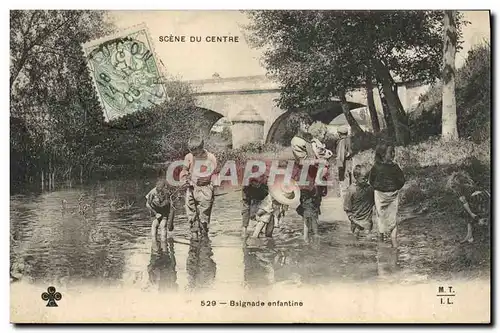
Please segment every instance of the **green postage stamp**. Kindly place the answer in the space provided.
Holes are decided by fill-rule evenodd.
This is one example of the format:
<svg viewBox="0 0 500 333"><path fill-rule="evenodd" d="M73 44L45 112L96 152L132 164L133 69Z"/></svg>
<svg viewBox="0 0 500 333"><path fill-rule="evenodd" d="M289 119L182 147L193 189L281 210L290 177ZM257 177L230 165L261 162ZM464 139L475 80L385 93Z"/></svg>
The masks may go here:
<svg viewBox="0 0 500 333"><path fill-rule="evenodd" d="M83 44L84 51L95 87L103 108L105 120L109 121L154 105L159 104L166 99L165 89L160 79L160 72L154 56L154 50L145 25L143 24L113 35Z"/></svg>

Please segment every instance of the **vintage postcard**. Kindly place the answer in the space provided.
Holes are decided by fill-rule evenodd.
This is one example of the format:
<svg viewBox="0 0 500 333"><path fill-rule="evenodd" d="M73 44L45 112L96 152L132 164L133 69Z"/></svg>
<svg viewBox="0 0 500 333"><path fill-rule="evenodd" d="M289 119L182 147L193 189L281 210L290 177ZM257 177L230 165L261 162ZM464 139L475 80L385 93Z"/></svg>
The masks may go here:
<svg viewBox="0 0 500 333"><path fill-rule="evenodd" d="M10 320L14 323L463 323L487 324L491 322L491 79L490 13L486 11L350 11L332 10L222 11L10 10Z"/></svg>

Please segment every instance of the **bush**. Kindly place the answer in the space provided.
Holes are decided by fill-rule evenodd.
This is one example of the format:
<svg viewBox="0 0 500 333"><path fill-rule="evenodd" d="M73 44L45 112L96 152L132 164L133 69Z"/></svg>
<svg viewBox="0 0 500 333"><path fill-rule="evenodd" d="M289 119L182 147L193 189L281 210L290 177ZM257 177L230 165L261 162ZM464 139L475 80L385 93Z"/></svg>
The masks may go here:
<svg viewBox="0 0 500 333"><path fill-rule="evenodd" d="M403 147L395 147L395 160L403 169L408 168L412 168L452 164L463 165L468 161L475 159L482 165L486 165L490 163L490 149L489 142L484 142L479 144L466 140L461 140L457 142L444 142L435 137L427 141ZM353 158L354 164L367 163L373 164L374 158L374 149L369 149L356 154Z"/></svg>
<svg viewBox="0 0 500 333"><path fill-rule="evenodd" d="M459 212L461 208L455 194L445 187L448 176L453 172L463 170L471 176L478 188L489 189L491 181L490 158L490 152L489 141L479 144L466 140L461 140L457 142L443 142L435 138L424 142L404 147L396 147L395 161L399 164L405 175L406 183L401 192L401 204L417 205L431 209L435 212L443 211L452 212ZM374 149L369 149L354 156L353 161L354 165L359 164L373 165L374 157Z"/></svg>
<svg viewBox="0 0 500 333"><path fill-rule="evenodd" d="M407 203L417 203L421 202L425 200L428 194L423 189L420 183L418 182L414 179L412 179L405 185L405 189L402 191L401 195L401 199L400 199L402 204Z"/></svg>
<svg viewBox="0 0 500 333"><path fill-rule="evenodd" d="M467 138L476 142L490 140L491 96L491 74L490 45L486 44L475 47L470 50L464 66L457 70L456 81L457 124L460 137ZM429 91L420 98L420 103L414 112L410 114L409 122L410 130L412 134L412 141L417 142L424 140L431 136L437 135L441 134L442 97L442 86L440 82L430 87Z"/></svg>

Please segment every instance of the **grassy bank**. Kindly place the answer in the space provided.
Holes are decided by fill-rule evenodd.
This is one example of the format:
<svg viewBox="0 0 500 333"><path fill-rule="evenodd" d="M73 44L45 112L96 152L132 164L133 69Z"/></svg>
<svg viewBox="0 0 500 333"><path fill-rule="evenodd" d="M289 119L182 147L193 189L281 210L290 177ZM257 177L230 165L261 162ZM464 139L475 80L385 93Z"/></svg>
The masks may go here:
<svg viewBox="0 0 500 333"><path fill-rule="evenodd" d="M401 218L400 237L402 246L400 251L406 259L401 268L410 270L423 269L430 276L448 279L464 278L464 279L489 277L490 271L490 262L491 236L489 227L474 227L474 244L460 244L466 233L466 220L462 213L464 210L457 196L446 185L447 178L455 171L465 171L469 173L479 188L489 189L491 183L490 156L490 143L486 141L480 143L464 140L453 143L444 143L434 138L424 142L403 147L396 147L396 161L403 170L407 181L401 192L399 213ZM362 152L354 157L354 163L372 165L375 152L371 149Z"/></svg>
<svg viewBox="0 0 500 333"><path fill-rule="evenodd" d="M457 142L443 142L435 138L424 142L404 147L396 147L396 155L395 160L404 171L407 181L402 191L402 205L412 206L424 210L436 212L440 211L454 214L461 209L455 194L448 190L445 185L448 176L455 171L464 170L468 172L480 188L490 188L490 142L476 143L466 140L461 140ZM354 158L354 164L372 165L374 160L374 150L370 149L357 154Z"/></svg>

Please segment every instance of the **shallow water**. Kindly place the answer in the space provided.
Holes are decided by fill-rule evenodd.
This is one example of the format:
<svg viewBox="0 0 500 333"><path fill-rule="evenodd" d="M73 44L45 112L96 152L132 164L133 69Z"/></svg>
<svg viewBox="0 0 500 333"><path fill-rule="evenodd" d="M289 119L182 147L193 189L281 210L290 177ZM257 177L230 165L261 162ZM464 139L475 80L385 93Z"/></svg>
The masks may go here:
<svg viewBox="0 0 500 333"><path fill-rule="evenodd" d="M169 233L169 239L164 242L152 242L150 235L151 217L146 209L144 196L153 185L139 181L122 182L111 181L100 184L29 195L11 196L11 258L13 275L33 283L52 283L75 286L84 284L115 285L147 289L182 289L187 290L237 288L266 288L277 284L314 285L336 282L368 282L382 279L413 283L427 280L430 266L425 265L435 254L426 237L419 237L415 245L405 244L404 230L400 250L391 249L388 245L364 238L357 239L350 231L341 206L341 201L332 194L324 200L320 222L320 240L308 246L301 240L301 218L293 211L288 211L282 229L275 229L273 239L262 239L246 245L240 237L240 192L234 189L220 189L224 194L216 197L208 238L193 242L189 238L189 232L181 201L177 207L174 231ZM91 206L84 215L78 212L78 200L83 193L83 203ZM424 264L419 267L412 265L415 256L420 256Z"/></svg>

